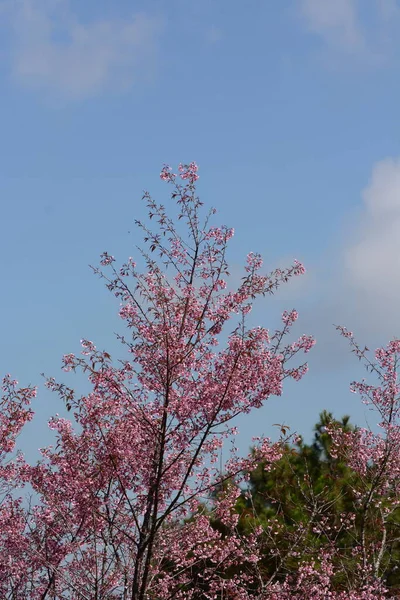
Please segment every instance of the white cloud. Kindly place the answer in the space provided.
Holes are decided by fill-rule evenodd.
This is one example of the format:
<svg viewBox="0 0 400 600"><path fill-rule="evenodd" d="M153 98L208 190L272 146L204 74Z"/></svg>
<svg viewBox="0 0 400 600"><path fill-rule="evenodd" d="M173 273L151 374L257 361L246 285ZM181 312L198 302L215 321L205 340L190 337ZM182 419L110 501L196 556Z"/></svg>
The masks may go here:
<svg viewBox="0 0 400 600"><path fill-rule="evenodd" d="M141 13L124 20L98 20L85 23L72 13L68 0L7 0L3 4L3 19L6 19L11 38L11 48L10 55L12 76L22 85L47 92L53 92L69 98L77 99L93 95L106 89L119 90L129 87L139 78L147 77L157 45L157 35L160 29L160 21Z"/></svg>
<svg viewBox="0 0 400 600"><path fill-rule="evenodd" d="M373 169L370 183L363 193L364 208L358 227L354 231L354 241L348 244L343 253L344 279L345 289L349 290L359 303L361 315L380 326L394 325L399 330L400 284L400 159L389 158L376 164Z"/></svg>
<svg viewBox="0 0 400 600"><path fill-rule="evenodd" d="M300 0L298 5L301 18L308 32L312 33L321 40L323 49L328 53L325 57L337 64L348 65L349 63L342 60L344 55L353 58L365 65L379 67L390 61L399 51L398 34L400 22L400 8L396 0Z"/></svg>
<svg viewBox="0 0 400 600"><path fill-rule="evenodd" d="M335 330L334 325L344 325L354 332L356 338L362 346L366 344L372 349L384 344L394 337L400 338L400 157L383 159L373 166L370 179L361 195L362 201L357 210L348 213L341 239L325 253L315 258L314 265L309 265L312 276L303 299L301 295L295 305L300 314L300 322L305 331L315 334L317 345L310 357L310 364L318 370L334 371L353 364L353 359L348 350L348 345Z"/></svg>
<svg viewBox="0 0 400 600"><path fill-rule="evenodd" d="M360 26L357 11L357 4L356 0L301 0L301 12L307 24L309 30L323 38L325 42L337 46L350 50L358 50L364 46L365 42L363 33Z"/></svg>

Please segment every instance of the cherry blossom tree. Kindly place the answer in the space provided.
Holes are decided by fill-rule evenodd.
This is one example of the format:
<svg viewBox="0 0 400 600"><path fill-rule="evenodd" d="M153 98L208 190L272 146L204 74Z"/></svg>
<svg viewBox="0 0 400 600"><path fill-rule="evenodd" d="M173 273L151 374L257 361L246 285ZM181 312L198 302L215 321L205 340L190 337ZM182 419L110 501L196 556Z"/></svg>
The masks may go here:
<svg viewBox="0 0 400 600"><path fill-rule="evenodd" d="M376 380L375 386L365 380L351 383L351 391L360 394L362 400L378 418L375 429L362 427L348 428L347 424L332 420L326 425L324 433L330 437L329 451L332 458L337 460L349 470L347 500L351 499L352 507L341 513L339 520L328 517L333 503L324 503L324 493L316 494L310 485L302 506L309 506L309 515L300 526L286 555L299 558L296 572L288 576L283 583L277 583L277 598L366 598L398 598L398 587L394 594L388 587L393 569L398 568L400 544L399 528L400 516L400 404L398 374L400 350L400 340L394 339L385 347L376 349L375 359L369 358L369 350L358 345L352 333L342 326L338 326L339 332L350 341L352 351ZM299 550L299 541L306 542L310 530L314 535L314 543ZM272 521L267 527L267 533L275 532L276 526ZM284 558L278 547L277 553L280 560ZM309 555L310 559L304 560L304 553Z"/></svg>
<svg viewBox="0 0 400 600"><path fill-rule="evenodd" d="M342 427L328 429L333 441L333 454L345 459L347 465L357 473L361 484L354 490L358 498L360 527L357 538L357 549L359 553L362 573L361 582L371 573L376 581L387 577L388 558L399 549L400 537L398 527L398 520L400 516L400 405L398 373L400 353L400 341L394 338L387 346L376 349L374 360L370 358L368 347L361 348L355 340L353 334L341 325L338 329L343 336L349 340L353 352L358 359L363 362L369 373L375 376L376 384L372 385L365 380L351 383L351 392L360 394L363 403L378 417L375 431L371 428L357 428L353 431L344 431ZM370 529L379 534L378 538L369 534Z"/></svg>
<svg viewBox="0 0 400 600"><path fill-rule="evenodd" d="M20 480L31 485L38 499L37 505L19 517L17 509L11 536L23 535L23 540L15 544L18 552L9 554L9 573L21 570L19 552L24 560L26 575L18 588L16 577L8 579L3 597L98 599L119 598L137 600L199 597L199 589L212 596L222 591L245 598L252 578L245 572L227 581L217 566L257 562L256 538L241 545L239 538L216 533L200 506L224 480L239 483L256 459L271 464L280 457L280 445L261 438L255 451L245 459L238 457L234 449L222 472L218 463L223 443L236 434L233 422L237 416L262 407L271 395L281 396L284 378L300 379L307 372L307 364L292 365L293 357L312 348L315 340L305 335L293 343L282 345L298 314L294 311L283 313L281 330L271 333L263 327L247 328L247 317L255 298L273 293L282 283L305 271L297 260L290 268L261 275L262 257L251 252L247 257L243 279L236 291L227 291L228 267L225 254L234 230L210 225L213 210L202 219L202 205L196 193L197 166L193 163L179 166L179 176L164 166L160 178L170 186L178 211L175 222L165 208L145 193L150 223L137 222L148 248L140 253L146 272L140 273L132 257L118 269L114 257L104 252L100 267L94 269L121 303L120 312L128 331L119 337L128 357L115 364L107 352L98 350L92 341L82 340L82 356L66 355L63 360L64 371L81 371L87 375L93 391L81 397L72 388L47 377L46 386L58 393L73 416L73 421L56 416L49 422L57 437L57 445L42 450L43 458L36 466L21 465ZM216 515L230 527L234 527L237 486L229 486L219 495ZM200 574L198 569L207 555L207 565ZM191 583L197 568L197 590ZM11 540L7 536L2 551Z"/></svg>
<svg viewBox="0 0 400 600"><path fill-rule="evenodd" d="M26 464L21 453L13 458L12 454L15 449L17 437L26 423L32 419L33 413L30 407L31 400L36 396L36 389L32 387L18 388L18 382L8 375L3 378L2 385L2 397L0 403L0 549L0 592L2 598L20 598L18 590L24 590L26 583L26 562L28 555L28 545L26 537L26 512L22 505L22 499L16 492L21 485L26 469Z"/></svg>

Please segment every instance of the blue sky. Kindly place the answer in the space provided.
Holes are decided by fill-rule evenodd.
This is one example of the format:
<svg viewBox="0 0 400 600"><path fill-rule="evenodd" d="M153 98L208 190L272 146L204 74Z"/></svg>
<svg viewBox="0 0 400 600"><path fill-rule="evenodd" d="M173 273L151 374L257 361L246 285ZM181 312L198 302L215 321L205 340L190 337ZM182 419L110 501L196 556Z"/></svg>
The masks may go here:
<svg viewBox="0 0 400 600"><path fill-rule="evenodd" d="M0 0L0 119L1 267L2 281L0 366L24 384L40 384L40 394L35 404L36 418L21 438L21 446L34 457L37 448L52 440L45 423L50 414L64 411L55 397L43 390L40 372L62 377L60 362L63 353L79 352L79 340L84 337L119 353L112 334L118 327L117 304L87 267L106 249L121 261L131 254L138 239L132 221L144 215L141 193L146 188L158 199L167 200L167 189L157 178L162 165L196 160L200 167L199 193L206 204L218 207L217 221L236 228L230 256L236 273L249 250L263 253L267 268L285 265L297 258L305 263L307 275L257 306L253 316L257 324L274 327L281 311L296 307L301 315L295 333L314 333L318 341L310 359L310 372L302 382L288 386L282 398L271 398L260 412L240 421L240 450L245 451L254 435L277 434L271 424L285 422L308 438L319 411L327 407L339 417L348 412L359 425L374 421L348 389L349 381L365 374L331 324L342 323L354 331L361 344L374 348L400 333L398 310L400 298L400 145L398 109L400 102L400 4L393 0L250 0L246 3L235 0L158 0L110 2L103 0Z"/></svg>

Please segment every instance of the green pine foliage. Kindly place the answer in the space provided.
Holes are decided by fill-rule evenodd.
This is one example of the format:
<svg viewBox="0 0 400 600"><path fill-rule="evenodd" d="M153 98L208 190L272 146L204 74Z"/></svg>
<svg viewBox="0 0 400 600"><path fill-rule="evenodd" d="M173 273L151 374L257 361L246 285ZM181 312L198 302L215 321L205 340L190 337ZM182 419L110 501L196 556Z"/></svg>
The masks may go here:
<svg viewBox="0 0 400 600"><path fill-rule="evenodd" d="M295 574L300 562L314 559L317 563L321 548L327 548L331 543L336 549L335 561L337 568L335 582L337 590L345 590L359 566L359 558L354 556L353 549L360 545L362 530L371 553L379 553L382 541L382 521L379 509L370 506L366 513L360 498L364 497L373 473L373 464L368 475L362 478L346 465L344 458L331 455L332 440L325 428L339 426L346 431L355 430L348 416L336 421L331 413L323 410L314 428L314 438L311 444L306 444L301 438L294 444L285 444L282 458L270 469L261 462L250 474L249 487L241 493L236 505L239 516L238 528L241 535L245 537L261 527L263 531L264 558L260 567L264 581L269 579L282 580L288 575ZM400 589L400 509L387 521L383 555L378 574L392 591Z"/></svg>

